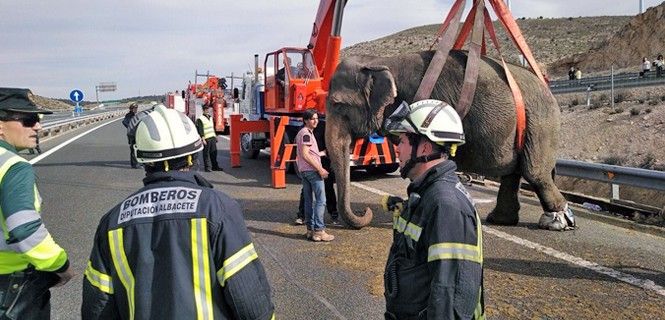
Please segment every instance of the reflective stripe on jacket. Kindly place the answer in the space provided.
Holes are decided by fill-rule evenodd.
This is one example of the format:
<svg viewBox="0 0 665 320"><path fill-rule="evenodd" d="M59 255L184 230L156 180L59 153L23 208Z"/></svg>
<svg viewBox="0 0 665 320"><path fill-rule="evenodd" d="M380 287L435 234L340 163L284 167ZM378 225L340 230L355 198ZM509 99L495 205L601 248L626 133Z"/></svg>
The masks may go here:
<svg viewBox="0 0 665 320"><path fill-rule="evenodd" d="M216 136L214 128L214 125L211 119L204 115L203 115L197 119L201 121L203 132L203 136L202 134L203 139L207 139L212 138Z"/></svg>
<svg viewBox="0 0 665 320"><path fill-rule="evenodd" d="M54 241L41 219L41 199L34 181L34 174L30 165L26 160L6 148L7 144L3 141L0 147L0 221L3 237L0 243L0 274L8 274L18 271L24 271L30 264L40 271L60 271L68 265L67 253Z"/></svg>
<svg viewBox="0 0 665 320"><path fill-rule="evenodd" d="M238 203L221 192L215 191L205 179L192 172L151 173L144 181L146 186L119 204L103 217L97 230L84 281L82 313L84 319L272 319L274 311L266 276L248 232Z"/></svg>
<svg viewBox="0 0 665 320"><path fill-rule="evenodd" d="M455 174L456 165L451 161L445 161L426 172L424 177L411 183L408 188L409 200L401 213L393 218L393 240L385 270L385 291L387 318L406 319L484 319L482 229L471 198Z"/></svg>

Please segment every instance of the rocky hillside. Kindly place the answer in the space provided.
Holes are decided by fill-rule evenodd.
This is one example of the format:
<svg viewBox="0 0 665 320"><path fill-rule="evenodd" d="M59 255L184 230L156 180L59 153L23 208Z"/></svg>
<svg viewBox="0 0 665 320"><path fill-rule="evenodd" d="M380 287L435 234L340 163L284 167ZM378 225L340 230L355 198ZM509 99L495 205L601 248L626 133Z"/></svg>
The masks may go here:
<svg viewBox="0 0 665 320"><path fill-rule="evenodd" d="M537 61L549 69L550 65L571 55L582 54L603 44L630 21L631 17L624 16L605 17L587 17L550 19L546 18L529 19L519 18L517 23L521 30ZM361 43L345 48L342 52L342 56L366 54L389 56L429 49L436 35L439 25L427 25L409 29L378 39ZM518 53L505 31L499 22L495 22L494 26L497 31L497 36L507 61L518 63ZM550 77L564 76L568 69L554 73L550 72ZM490 46L489 55L496 57L496 51Z"/></svg>
<svg viewBox="0 0 665 320"><path fill-rule="evenodd" d="M551 71L559 73L564 72L572 65L576 65L582 70L589 72L608 70L608 66L613 65L618 68L630 68L634 71L639 70L641 58L646 56L651 62L660 54L665 54L665 8L665 2L657 6L650 8L644 13L631 18L629 22L611 37L601 42L599 46L593 47L587 52L578 53L555 62L551 66Z"/></svg>

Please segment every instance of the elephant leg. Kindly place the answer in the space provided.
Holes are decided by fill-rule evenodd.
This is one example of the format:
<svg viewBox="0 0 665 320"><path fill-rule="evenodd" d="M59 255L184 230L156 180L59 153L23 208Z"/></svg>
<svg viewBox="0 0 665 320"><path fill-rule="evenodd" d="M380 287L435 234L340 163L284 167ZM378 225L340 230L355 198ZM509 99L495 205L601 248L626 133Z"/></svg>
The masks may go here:
<svg viewBox="0 0 665 320"><path fill-rule="evenodd" d="M536 177L532 172L527 172L524 177L532 186L538 197L542 207L545 212L541 215L539 222L539 228L557 231L562 231L575 229L576 227L574 216L567 204L567 200L563 196L554 182L554 169L549 172L544 172Z"/></svg>
<svg viewBox="0 0 665 320"><path fill-rule="evenodd" d="M517 225L519 218L518 214L520 207L518 199L518 192L520 184L521 175L517 173L512 174L501 177L501 182L497 198L497 205L487 217L486 221L491 224L504 225Z"/></svg>
<svg viewBox="0 0 665 320"><path fill-rule="evenodd" d="M553 169L552 171L535 176L527 171L524 177L534 189L534 190L538 197L544 211L551 212L559 211L563 210L567 202L555 184L553 177Z"/></svg>

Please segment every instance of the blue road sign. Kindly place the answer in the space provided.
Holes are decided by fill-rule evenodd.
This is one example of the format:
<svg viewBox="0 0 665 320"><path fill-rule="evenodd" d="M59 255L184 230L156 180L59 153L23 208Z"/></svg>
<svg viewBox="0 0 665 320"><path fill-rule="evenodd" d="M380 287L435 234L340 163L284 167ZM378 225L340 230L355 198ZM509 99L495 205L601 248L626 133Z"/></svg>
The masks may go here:
<svg viewBox="0 0 665 320"><path fill-rule="evenodd" d="M82 101L84 97L84 95L82 91L78 89L75 89L71 91L69 96L72 101L77 102L77 103Z"/></svg>

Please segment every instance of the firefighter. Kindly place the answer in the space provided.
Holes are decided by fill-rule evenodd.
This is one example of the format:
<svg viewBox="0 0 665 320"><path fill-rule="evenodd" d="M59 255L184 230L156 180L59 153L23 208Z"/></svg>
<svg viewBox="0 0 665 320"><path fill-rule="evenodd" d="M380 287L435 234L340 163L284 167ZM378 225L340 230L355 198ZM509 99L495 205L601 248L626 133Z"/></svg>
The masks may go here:
<svg viewBox="0 0 665 320"><path fill-rule="evenodd" d="M211 184L191 169L197 154L202 148L202 143L191 120L179 112L159 105L139 123L136 136L136 159L145 165L144 187L121 202L101 218L95 237L93 247L85 273L83 288L82 319L272 319L274 310L266 275L244 222L239 204L222 192L213 190Z"/></svg>
<svg viewBox="0 0 665 320"><path fill-rule="evenodd" d="M386 319L484 319L482 237L480 221L471 198L455 174L456 164L448 158L454 156L457 146L463 144L465 140L460 118L452 107L438 100L424 100L409 105L405 102L386 120L385 127L390 133L399 136L399 156L401 177L412 180L407 189L408 201L391 196L384 200L384 207L393 211L393 240L385 270Z"/></svg>
<svg viewBox="0 0 665 320"><path fill-rule="evenodd" d="M36 147L37 133L41 128L39 115L53 112L38 109L35 103L29 97L30 91L26 89L0 88L0 223L3 237L0 243L0 319L50 319L50 287L62 285L69 281L73 275L70 267L67 253L55 242L43 223L41 216L41 199L35 183L35 175L31 164L17 155L19 150Z"/></svg>
<svg viewBox="0 0 665 320"><path fill-rule="evenodd" d="M218 164L217 159L217 139L211 114L210 113L211 109L209 104L205 104L203 107L203 113L196 121L196 127L203 143L203 151L204 169L206 172L215 171L224 171Z"/></svg>

